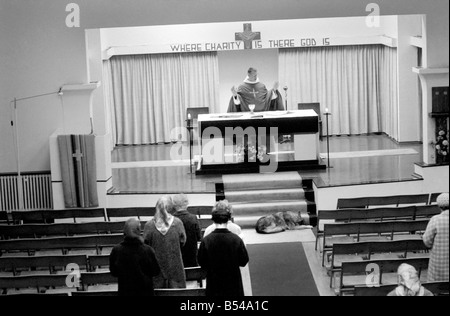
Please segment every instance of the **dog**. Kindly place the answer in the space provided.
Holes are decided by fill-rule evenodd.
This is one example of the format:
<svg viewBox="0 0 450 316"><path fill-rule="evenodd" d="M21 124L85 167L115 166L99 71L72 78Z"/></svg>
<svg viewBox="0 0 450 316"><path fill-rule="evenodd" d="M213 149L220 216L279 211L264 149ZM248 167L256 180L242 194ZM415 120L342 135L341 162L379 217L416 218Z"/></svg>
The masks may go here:
<svg viewBox="0 0 450 316"><path fill-rule="evenodd" d="M261 218L257 221L256 228L257 233L264 234L273 234L283 232L287 230L298 230L311 229L314 227L307 225L305 225L305 221L302 217L300 212L297 213L293 212L280 212L275 214L269 215Z"/></svg>

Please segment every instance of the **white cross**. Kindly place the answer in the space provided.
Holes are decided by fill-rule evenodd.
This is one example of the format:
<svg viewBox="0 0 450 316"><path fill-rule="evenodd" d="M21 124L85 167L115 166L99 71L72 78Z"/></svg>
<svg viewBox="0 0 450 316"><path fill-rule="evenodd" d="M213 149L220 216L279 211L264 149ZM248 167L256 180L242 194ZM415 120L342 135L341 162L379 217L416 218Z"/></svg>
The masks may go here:
<svg viewBox="0 0 450 316"><path fill-rule="evenodd" d="M256 94L260 93L256 91L255 90L253 87L253 92L249 92L252 94L253 94L255 99L256 99Z"/></svg>
<svg viewBox="0 0 450 316"><path fill-rule="evenodd" d="M75 153L72 155L74 159L75 158L78 161L76 162L81 162L81 158L84 157L84 156L78 148Z"/></svg>

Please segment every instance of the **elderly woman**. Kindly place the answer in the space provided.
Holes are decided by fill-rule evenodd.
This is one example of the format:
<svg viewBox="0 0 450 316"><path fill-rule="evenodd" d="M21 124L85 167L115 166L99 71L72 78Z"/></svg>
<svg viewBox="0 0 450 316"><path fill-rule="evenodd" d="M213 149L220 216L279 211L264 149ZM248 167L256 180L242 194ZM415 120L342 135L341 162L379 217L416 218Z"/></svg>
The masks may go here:
<svg viewBox="0 0 450 316"><path fill-rule="evenodd" d="M388 294L388 296L399 296L406 297L411 296L409 297L416 296L434 296L433 294L422 286L419 278L418 273L414 267L407 264L402 264L398 269L398 282L399 286L395 290Z"/></svg>
<svg viewBox="0 0 450 316"><path fill-rule="evenodd" d="M156 213L153 219L146 224L144 230L144 242L155 250L157 259L161 269L161 274L154 279L155 288L186 288L186 279L182 257L181 248L186 244L186 234L182 221L170 214L173 213L173 202L171 196L164 196L157 201L156 209Z"/></svg>
<svg viewBox="0 0 450 316"><path fill-rule="evenodd" d="M449 205L449 193L443 193L437 199L437 203L443 212L441 214L436 216L431 219L423 236L423 240L426 246L432 249L431 251L430 262L428 272L428 282L436 282L449 281Z"/></svg>
<svg viewBox="0 0 450 316"><path fill-rule="evenodd" d="M124 240L121 244L114 247L110 255L110 270L112 275L118 278L119 292L119 296L153 296L154 290L153 277L160 273L160 269L153 249L143 243L141 236L140 222L135 219L131 219L126 222L124 229Z"/></svg>
<svg viewBox="0 0 450 316"><path fill-rule="evenodd" d="M173 196L174 208L175 212L173 215L178 218L182 221L185 229L187 238L184 247L182 247L182 254L184 266L185 268L198 266L197 258L198 248L198 242L202 239L200 225L196 215L190 214L187 209L189 204L188 197L184 194L180 194Z"/></svg>

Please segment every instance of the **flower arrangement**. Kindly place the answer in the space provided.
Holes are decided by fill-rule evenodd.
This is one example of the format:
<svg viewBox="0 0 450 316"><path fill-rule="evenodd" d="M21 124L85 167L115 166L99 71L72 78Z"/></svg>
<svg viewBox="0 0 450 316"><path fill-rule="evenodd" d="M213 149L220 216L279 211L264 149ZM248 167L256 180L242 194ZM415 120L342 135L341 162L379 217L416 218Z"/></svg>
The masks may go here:
<svg viewBox="0 0 450 316"><path fill-rule="evenodd" d="M444 130L440 130L437 136L437 140L435 146L437 154L443 160L447 161L449 154L449 149L448 132Z"/></svg>
<svg viewBox="0 0 450 316"><path fill-rule="evenodd" d="M267 154L267 147L265 146L258 146L258 150L257 151L256 146L252 145L247 146L243 145L238 145L236 148L235 152L237 159L237 163L241 163L246 161L245 160L246 154L248 157L248 161L251 162L255 162L257 158L259 162L264 162L266 154Z"/></svg>

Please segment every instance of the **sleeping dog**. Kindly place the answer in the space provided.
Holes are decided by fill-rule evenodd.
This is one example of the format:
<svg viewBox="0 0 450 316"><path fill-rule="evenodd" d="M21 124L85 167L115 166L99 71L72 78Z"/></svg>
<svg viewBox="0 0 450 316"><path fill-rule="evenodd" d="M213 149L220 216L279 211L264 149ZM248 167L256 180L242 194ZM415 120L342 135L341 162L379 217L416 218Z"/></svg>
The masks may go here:
<svg viewBox="0 0 450 316"><path fill-rule="evenodd" d="M263 217L259 219L256 225L256 231L261 234L272 234L282 232L288 230L297 230L312 229L313 227L305 224L300 212L297 213L293 212L280 212L275 214L274 214Z"/></svg>

